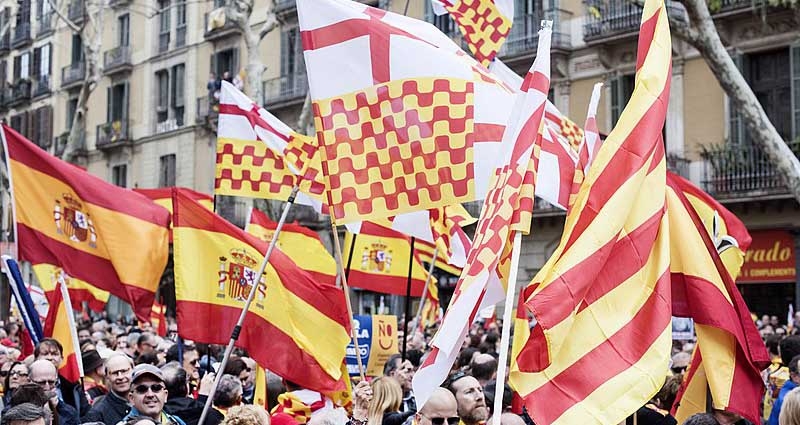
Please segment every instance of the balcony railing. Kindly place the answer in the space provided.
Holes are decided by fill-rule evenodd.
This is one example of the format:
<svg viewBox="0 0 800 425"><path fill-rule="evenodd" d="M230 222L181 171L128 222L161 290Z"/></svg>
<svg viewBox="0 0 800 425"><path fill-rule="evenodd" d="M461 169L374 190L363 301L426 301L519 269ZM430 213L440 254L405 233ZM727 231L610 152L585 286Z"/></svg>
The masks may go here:
<svg viewBox="0 0 800 425"><path fill-rule="evenodd" d="M42 96L47 95L51 93L51 75L43 75L34 78L33 82L32 97L35 98Z"/></svg>
<svg viewBox="0 0 800 425"><path fill-rule="evenodd" d="M132 69L131 50L130 46L119 46L104 53L104 71L109 74L111 73L128 70Z"/></svg>
<svg viewBox="0 0 800 425"><path fill-rule="evenodd" d="M554 21L551 43L552 49L568 49L571 45L569 32L560 31L560 22L565 21L571 17L572 13L562 10L551 10L548 11L526 14L522 16L515 17L511 30L503 46L497 54L501 57L514 56L526 53L535 53L538 43L538 33L541 21L545 19Z"/></svg>
<svg viewBox="0 0 800 425"><path fill-rule="evenodd" d="M586 3L587 10L584 28L584 40L588 43L638 32L641 22L642 8L638 5L627 0L592 0ZM667 13L671 16L685 19L685 11L680 4L670 0L666 0Z"/></svg>
<svg viewBox="0 0 800 425"><path fill-rule="evenodd" d="M8 103L9 106L14 106L22 104L31 100L31 81L27 80L18 80L11 88L11 98Z"/></svg>
<svg viewBox="0 0 800 425"><path fill-rule="evenodd" d="M707 149L701 154L706 161L705 190L718 199L759 196L788 193L781 176L774 164L759 147L749 144L738 145L722 144ZM796 141L787 143L794 155L800 158L800 142Z"/></svg>
<svg viewBox="0 0 800 425"><path fill-rule="evenodd" d="M231 21L227 19L224 8L220 7L209 12L204 15L204 37L207 39L212 39L221 37L231 33L235 26Z"/></svg>
<svg viewBox="0 0 800 425"><path fill-rule="evenodd" d="M303 98L308 92L308 81L305 75L301 74L295 74L287 76L283 76L263 82L263 89L265 105L273 105Z"/></svg>
<svg viewBox="0 0 800 425"><path fill-rule="evenodd" d="M128 124L127 119L124 119L98 125L96 131L96 146L97 150L114 147L129 141L128 128Z"/></svg>
<svg viewBox="0 0 800 425"><path fill-rule="evenodd" d="M219 112L219 101L212 97L205 96L197 98L196 109L197 110L195 123L201 124L214 121L218 118Z"/></svg>
<svg viewBox="0 0 800 425"><path fill-rule="evenodd" d="M85 12L83 0L72 0L68 6L68 19L74 22L79 22L83 20Z"/></svg>
<svg viewBox="0 0 800 425"><path fill-rule="evenodd" d="M17 48L26 45L32 41L31 34L31 28L30 23L26 22L18 24L14 29L14 32L12 42L12 47Z"/></svg>
<svg viewBox="0 0 800 425"><path fill-rule="evenodd" d="M63 154L66 147L69 135L69 129L67 131L59 135L54 138L54 154L59 157ZM79 130L78 140L76 148L77 153L86 153L86 148L85 131Z"/></svg>
<svg viewBox="0 0 800 425"><path fill-rule="evenodd" d="M62 87L66 87L83 81L85 77L85 65L83 61L82 61L63 67L62 70L61 83Z"/></svg>

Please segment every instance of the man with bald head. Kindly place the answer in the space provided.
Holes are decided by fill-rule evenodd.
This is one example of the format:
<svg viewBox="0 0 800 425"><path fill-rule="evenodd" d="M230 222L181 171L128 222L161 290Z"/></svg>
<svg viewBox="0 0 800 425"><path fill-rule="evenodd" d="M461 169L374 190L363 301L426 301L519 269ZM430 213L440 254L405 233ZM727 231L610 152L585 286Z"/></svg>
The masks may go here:
<svg viewBox="0 0 800 425"><path fill-rule="evenodd" d="M85 422L102 422L106 424L115 424L119 422L127 415L130 410L130 406L128 400L128 395L131 386L133 366L133 361L125 353L115 353L105 361L105 367L106 371L105 380L109 393L99 401L95 402L87 415L83 418Z"/></svg>
<svg viewBox="0 0 800 425"><path fill-rule="evenodd" d="M458 425L460 419L457 412L457 404L455 396L447 389L439 387L433 393L421 410L418 411L413 417L413 425Z"/></svg>
<svg viewBox="0 0 800 425"><path fill-rule="evenodd" d="M52 395L50 402L51 409L55 408L57 415L59 425L79 425L79 416L76 409L63 401L57 394L56 389L59 378L57 370L53 363L49 360L41 359L33 362L29 367L29 376L32 382L41 388L47 393Z"/></svg>

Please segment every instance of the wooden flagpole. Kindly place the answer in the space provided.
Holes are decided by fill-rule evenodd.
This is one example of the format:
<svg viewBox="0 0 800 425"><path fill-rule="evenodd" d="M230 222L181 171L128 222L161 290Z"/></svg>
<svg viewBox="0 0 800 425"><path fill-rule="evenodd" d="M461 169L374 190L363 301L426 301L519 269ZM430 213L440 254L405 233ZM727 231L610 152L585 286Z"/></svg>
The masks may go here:
<svg viewBox="0 0 800 425"><path fill-rule="evenodd" d="M511 263L507 286L506 298L504 306L503 321L500 350L498 361L498 366L496 378L496 385L493 412L493 425L501 425L500 419L502 412L502 400L504 392L510 342L510 334L514 301L514 297L516 290L516 284L520 254L522 233L516 230L513 241Z"/></svg>
<svg viewBox="0 0 800 425"><path fill-rule="evenodd" d="M214 396L223 375L223 373L232 352L235 344L239 337L244 320L251 304L256 295L260 280L253 284L245 304L242 309L236 325L232 331L230 339L225 351L217 372L209 395L204 406L200 419L198 423L202 424L207 416L211 407ZM281 230L286 221L289 211L295 200L298 190L298 186L294 186L290 195L286 203L272 238L262 261L258 272L256 276L263 276L267 266L269 259L277 244ZM209 355L209 365L211 360Z"/></svg>
<svg viewBox="0 0 800 425"><path fill-rule="evenodd" d="M331 229L333 233L334 241L334 250L340 269L340 273L343 292L344 290L345 301L349 317L351 321L351 335L356 353L356 358L360 377L362 381L365 380L365 372L362 360L361 359L357 335L355 330L352 326L353 317L353 313L350 299L349 288L347 282L347 278L344 267L343 257L336 225L331 214Z"/></svg>

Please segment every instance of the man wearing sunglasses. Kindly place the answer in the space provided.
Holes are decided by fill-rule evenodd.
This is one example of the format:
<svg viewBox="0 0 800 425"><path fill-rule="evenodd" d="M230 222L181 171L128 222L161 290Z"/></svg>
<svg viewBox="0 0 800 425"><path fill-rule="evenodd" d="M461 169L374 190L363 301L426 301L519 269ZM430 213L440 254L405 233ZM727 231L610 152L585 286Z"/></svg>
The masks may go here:
<svg viewBox="0 0 800 425"><path fill-rule="evenodd" d="M446 389L441 387L436 389L422 409L413 416L413 422L409 425L458 425L460 420L457 411L457 403L453 394ZM407 420L406 424L410 424Z"/></svg>
<svg viewBox="0 0 800 425"><path fill-rule="evenodd" d="M178 417L166 413L163 409L165 403L168 395L163 374L159 368L149 364L140 364L133 369L131 390L128 397L133 407L126 417L118 425L126 423L128 419L139 416L143 416L151 418L156 423L162 425L186 425L184 421Z"/></svg>

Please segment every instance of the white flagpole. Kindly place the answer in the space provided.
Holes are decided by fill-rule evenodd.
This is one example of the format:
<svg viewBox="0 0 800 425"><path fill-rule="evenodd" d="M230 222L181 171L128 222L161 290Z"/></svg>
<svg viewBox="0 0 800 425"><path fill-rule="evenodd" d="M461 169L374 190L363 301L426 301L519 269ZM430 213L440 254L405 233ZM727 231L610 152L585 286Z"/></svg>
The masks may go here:
<svg viewBox="0 0 800 425"><path fill-rule="evenodd" d="M258 279L251 287L250 292L236 324L232 332L230 340L224 352L222 361L219 366L212 387L205 404L198 423L204 423L212 404L214 396L222 377L225 368L232 352L235 344L238 339L247 313L252 302L256 295L260 280L260 277L264 275L270 257L276 246L282 228L286 221L290 209L294 202L299 189L298 186L294 186L290 195L285 205L280 218L276 226L275 232L262 261L257 275Z"/></svg>
<svg viewBox="0 0 800 425"><path fill-rule="evenodd" d="M504 391L510 342L510 333L514 303L514 299L518 270L518 265L520 257L522 232L516 231L514 236L510 269L507 286L506 298L504 308L500 350L498 364L493 412L493 425L501 425L500 419L502 412L502 400Z"/></svg>
<svg viewBox="0 0 800 425"><path fill-rule="evenodd" d="M421 316L425 301L426 296L428 291L428 287L432 278L432 273L436 263L438 256L438 251L439 247L436 245L433 252L432 257L431 263L428 270L428 274L424 285L423 290L418 308L415 318L415 328L421 328Z"/></svg>

